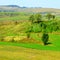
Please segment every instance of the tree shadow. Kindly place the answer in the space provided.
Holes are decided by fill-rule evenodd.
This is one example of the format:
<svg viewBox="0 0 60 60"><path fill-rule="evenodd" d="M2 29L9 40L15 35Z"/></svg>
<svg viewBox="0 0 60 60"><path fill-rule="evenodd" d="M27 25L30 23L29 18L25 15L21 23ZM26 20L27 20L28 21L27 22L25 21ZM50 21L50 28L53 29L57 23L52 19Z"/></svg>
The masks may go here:
<svg viewBox="0 0 60 60"><path fill-rule="evenodd" d="M50 42L48 42L44 45L49 45L53 43Z"/></svg>

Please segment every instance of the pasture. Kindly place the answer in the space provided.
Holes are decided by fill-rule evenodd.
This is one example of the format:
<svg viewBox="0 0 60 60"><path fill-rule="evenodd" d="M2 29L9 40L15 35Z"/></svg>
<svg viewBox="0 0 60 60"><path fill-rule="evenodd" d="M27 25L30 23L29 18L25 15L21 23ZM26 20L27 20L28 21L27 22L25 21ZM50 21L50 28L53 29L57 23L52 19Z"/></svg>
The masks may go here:
<svg viewBox="0 0 60 60"><path fill-rule="evenodd" d="M0 13L0 60L60 60L60 56L59 58L60 52L60 47L59 49L60 45L60 19L59 21L60 17L59 16L55 16L57 17L53 20L52 19L48 21L49 20L45 17L42 18L43 23L35 23L31 24L31 22L29 20L29 16L33 14L31 13L25 13L21 12L23 13L17 12L18 13L13 12L15 13L9 12L11 13L4 12L6 13ZM49 44L45 46L44 45L42 41L42 37L44 29L42 28L44 28L44 24L48 25L47 26L46 31L47 31L49 36L49 40L48 42ZM30 29L31 31L30 34L30 38L27 38L27 33ZM31 30L31 26L33 26L33 29Z"/></svg>

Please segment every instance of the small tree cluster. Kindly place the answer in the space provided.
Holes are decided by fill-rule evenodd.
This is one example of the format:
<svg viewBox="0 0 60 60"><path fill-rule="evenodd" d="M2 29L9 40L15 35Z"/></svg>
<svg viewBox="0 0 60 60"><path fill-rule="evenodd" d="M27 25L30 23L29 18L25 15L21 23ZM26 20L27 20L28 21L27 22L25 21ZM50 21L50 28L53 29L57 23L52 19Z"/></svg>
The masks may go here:
<svg viewBox="0 0 60 60"><path fill-rule="evenodd" d="M54 15L50 13L49 12L46 16L48 19L49 21L52 17L52 19L55 19L55 15Z"/></svg>
<svg viewBox="0 0 60 60"><path fill-rule="evenodd" d="M32 15L29 17L29 21L30 19L31 23L34 23L36 20L36 24L37 23L41 22L42 18L42 15L37 13L37 14Z"/></svg>

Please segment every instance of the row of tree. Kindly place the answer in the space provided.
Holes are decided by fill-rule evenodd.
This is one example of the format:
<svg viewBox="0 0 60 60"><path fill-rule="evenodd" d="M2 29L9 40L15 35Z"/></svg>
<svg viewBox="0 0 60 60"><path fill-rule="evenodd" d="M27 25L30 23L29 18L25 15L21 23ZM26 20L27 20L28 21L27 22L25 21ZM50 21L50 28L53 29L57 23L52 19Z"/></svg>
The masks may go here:
<svg viewBox="0 0 60 60"><path fill-rule="evenodd" d="M36 21L37 23L41 22L43 17L42 16L41 14L37 13L38 14L34 14L29 17L29 19L32 23ZM45 16L48 20L53 19L54 20L55 19L55 15L50 13L46 14Z"/></svg>

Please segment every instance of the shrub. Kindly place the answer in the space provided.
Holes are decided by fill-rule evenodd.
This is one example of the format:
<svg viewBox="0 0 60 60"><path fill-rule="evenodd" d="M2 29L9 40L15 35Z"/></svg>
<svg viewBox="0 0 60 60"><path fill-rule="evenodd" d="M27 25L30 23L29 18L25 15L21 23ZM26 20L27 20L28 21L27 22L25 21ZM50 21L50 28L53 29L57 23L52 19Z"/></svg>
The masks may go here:
<svg viewBox="0 0 60 60"><path fill-rule="evenodd" d="M13 39L9 42L15 42L15 40Z"/></svg>
<svg viewBox="0 0 60 60"><path fill-rule="evenodd" d="M4 41L4 38L0 38L0 41Z"/></svg>
<svg viewBox="0 0 60 60"><path fill-rule="evenodd" d="M47 44L49 37L48 33L43 33L42 40L45 46L46 44L47 46Z"/></svg>
<svg viewBox="0 0 60 60"><path fill-rule="evenodd" d="M27 38L30 38L30 32L27 33Z"/></svg>
<svg viewBox="0 0 60 60"><path fill-rule="evenodd" d="M4 36L0 36L0 41L4 41Z"/></svg>

